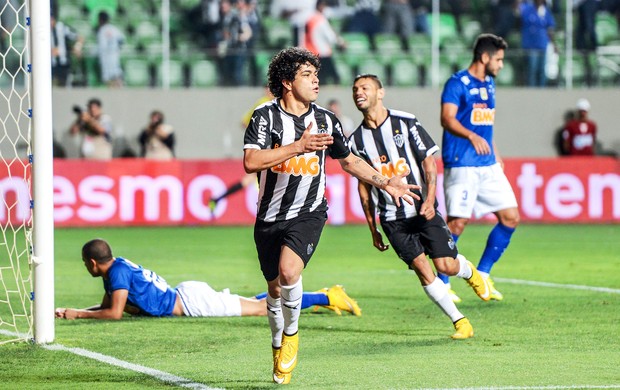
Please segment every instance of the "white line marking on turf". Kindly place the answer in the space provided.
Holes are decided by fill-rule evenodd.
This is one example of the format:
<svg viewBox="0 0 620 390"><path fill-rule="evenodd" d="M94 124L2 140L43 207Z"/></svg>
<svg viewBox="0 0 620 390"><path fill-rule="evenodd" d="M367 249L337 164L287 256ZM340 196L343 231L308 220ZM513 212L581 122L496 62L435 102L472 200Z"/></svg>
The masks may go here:
<svg viewBox="0 0 620 390"><path fill-rule="evenodd" d="M51 344L49 345L42 345L42 347L49 350L64 351L96 360L112 365L151 376L161 381L182 387L203 390L219 390L221 389L212 388L200 383L192 382L191 380L158 370L120 360L116 358L80 348L69 348L59 344Z"/></svg>
<svg viewBox="0 0 620 390"><path fill-rule="evenodd" d="M506 283L517 284L532 285L536 286L558 288L571 289L582 290L620 294L620 289L615 289L603 287L598 287L581 285L567 284L563 284L544 282L532 281L515 279L505 278L493 277L493 281L494 280Z"/></svg>
<svg viewBox="0 0 620 390"><path fill-rule="evenodd" d="M441 390L541 390L582 389L615 389L620 388L620 385L573 385L569 386L516 386L494 387L481 387L477 388L473 387L461 388L452 388L446 389L442 388ZM423 390L438 390L437 389L426 389L420 389Z"/></svg>
<svg viewBox="0 0 620 390"><path fill-rule="evenodd" d="M200 383L192 382L191 380L168 373L147 367L123 361L113 357L90 351L80 348L69 348L59 344L44 344L40 347L54 351L64 351L96 360L112 365L151 376L159 380L181 387L202 390L223 390L218 388L212 388ZM0 330L0 334L12 337L17 337L27 339L28 335L21 333L17 333L4 330Z"/></svg>

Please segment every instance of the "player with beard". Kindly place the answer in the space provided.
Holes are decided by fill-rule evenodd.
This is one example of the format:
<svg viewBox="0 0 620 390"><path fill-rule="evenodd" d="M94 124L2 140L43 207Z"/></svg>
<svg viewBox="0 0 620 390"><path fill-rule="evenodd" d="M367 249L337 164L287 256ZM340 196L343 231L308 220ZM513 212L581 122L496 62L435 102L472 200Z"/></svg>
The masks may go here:
<svg viewBox="0 0 620 390"><path fill-rule="evenodd" d="M498 222L491 231L477 268L484 278L488 279L491 290L491 299L502 300L503 296L495 287L489 276L491 269L506 249L520 220L515 194L503 170L503 163L493 139L493 129L495 113L495 84L494 79L502 68L507 44L503 38L490 34L480 34L476 40L473 51L473 60L468 68L457 72L448 79L444 87L441 100L441 124L443 128L442 156L444 167L444 188L449 227L455 243L463 232L473 213L477 218L492 212L497 218ZM442 274L442 279L446 284L455 302L461 299L451 290L448 277Z"/></svg>
<svg viewBox="0 0 620 390"><path fill-rule="evenodd" d="M464 278L482 300L489 300L489 287L471 263L459 254L445 222L437 210L436 194L437 170L434 154L439 149L415 116L409 113L386 108L383 103L385 92L378 77L370 73L356 76L352 90L354 103L364 117L363 122L353 133L350 139L351 150L385 175L391 175L407 172L407 182L421 187L418 193L419 198L412 205L403 203L397 205L381 190L360 182L358 189L362 205L375 247L382 252L388 249L376 225L375 214L377 210L382 228L400 259L411 269L415 271L426 294L452 321L456 331L451 337L455 339L465 339L473 336L473 328L468 320L456 307L441 280L437 278L427 259L428 254L438 271Z"/></svg>

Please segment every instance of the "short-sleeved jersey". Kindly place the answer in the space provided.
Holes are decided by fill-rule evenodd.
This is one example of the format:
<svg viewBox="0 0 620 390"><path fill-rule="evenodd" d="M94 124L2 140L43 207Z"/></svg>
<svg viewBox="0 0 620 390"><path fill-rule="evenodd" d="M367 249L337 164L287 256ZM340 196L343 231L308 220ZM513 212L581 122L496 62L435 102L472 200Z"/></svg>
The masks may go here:
<svg viewBox="0 0 620 390"><path fill-rule="evenodd" d="M273 167L258 173L259 188L257 219L268 222L290 220L303 213L327 210L327 202L324 195L326 183L325 160L327 155L336 159L346 158L350 152L339 121L333 113L313 103L305 114L299 117L282 110L277 98L256 108L245 133L244 142L244 149L273 149L293 143L300 138L309 124L313 123L311 133L330 133L334 138L333 144L326 150L308 153L296 156Z"/></svg>
<svg viewBox="0 0 620 390"><path fill-rule="evenodd" d="M596 131L596 125L594 122L587 120L571 120L566 124L565 128L562 132L562 138L568 142L569 146L568 155L595 155Z"/></svg>
<svg viewBox="0 0 620 390"><path fill-rule="evenodd" d="M173 288L169 286L165 280L154 272L121 257L116 257L113 264L108 271L108 279L104 279L104 288L107 294L111 295L113 291L121 289L128 290L128 303L140 309L142 314L153 316L168 316L172 315L176 300L176 292Z"/></svg>
<svg viewBox="0 0 620 390"><path fill-rule="evenodd" d="M423 174L422 161L436 152L439 148L414 115L396 110L388 110L388 118L376 129L368 128L362 123L353 133L350 139L350 145L352 152L362 158L386 177L392 177L396 174L406 172L408 167L410 172L406 178L408 183L422 186L421 191L414 191L421 196L421 201L415 201L414 205L401 201L401 205L397 207L389 193L372 186L372 196L381 221L391 221L413 217L417 215L421 204L426 197L427 189Z"/></svg>
<svg viewBox="0 0 620 390"><path fill-rule="evenodd" d="M493 147L493 129L495 113L495 86L494 79L490 76L486 76L484 81L479 80L471 75L467 70L461 70L450 77L444 86L441 101L442 105L446 103L456 104L458 108L456 118L463 126L485 139L491 148L491 153L486 155L478 155L468 139L456 136L444 129L442 140L442 155L443 163L445 168L472 166L489 166L495 164L496 160Z"/></svg>

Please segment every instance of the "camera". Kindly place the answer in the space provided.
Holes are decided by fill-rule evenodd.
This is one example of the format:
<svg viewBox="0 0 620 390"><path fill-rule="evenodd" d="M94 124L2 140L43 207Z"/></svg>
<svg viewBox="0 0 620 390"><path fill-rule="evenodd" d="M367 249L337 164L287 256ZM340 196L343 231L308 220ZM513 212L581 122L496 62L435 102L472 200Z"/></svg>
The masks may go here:
<svg viewBox="0 0 620 390"><path fill-rule="evenodd" d="M83 111L82 107L78 106L79 105L74 105L72 109L73 112L79 116L81 115Z"/></svg>

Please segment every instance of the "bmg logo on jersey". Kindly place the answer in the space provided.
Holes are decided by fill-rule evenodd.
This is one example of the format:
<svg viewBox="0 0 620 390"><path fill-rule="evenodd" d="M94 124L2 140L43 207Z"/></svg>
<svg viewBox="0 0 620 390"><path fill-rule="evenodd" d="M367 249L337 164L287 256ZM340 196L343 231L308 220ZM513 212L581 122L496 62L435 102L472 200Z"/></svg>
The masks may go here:
<svg viewBox="0 0 620 390"><path fill-rule="evenodd" d="M271 168L272 172L277 173L284 173L296 176L315 176L319 174L320 170L319 158L316 154L311 156L296 156L286 161Z"/></svg>
<svg viewBox="0 0 620 390"><path fill-rule="evenodd" d="M397 174L401 174L405 173L409 171L409 167L405 159L401 157L394 162L389 162L385 164L380 164L379 169L382 175L389 178L393 177Z"/></svg>
<svg viewBox="0 0 620 390"><path fill-rule="evenodd" d="M472 111L470 120L473 125L494 125L494 118L495 110L494 108L480 107L475 107Z"/></svg>

